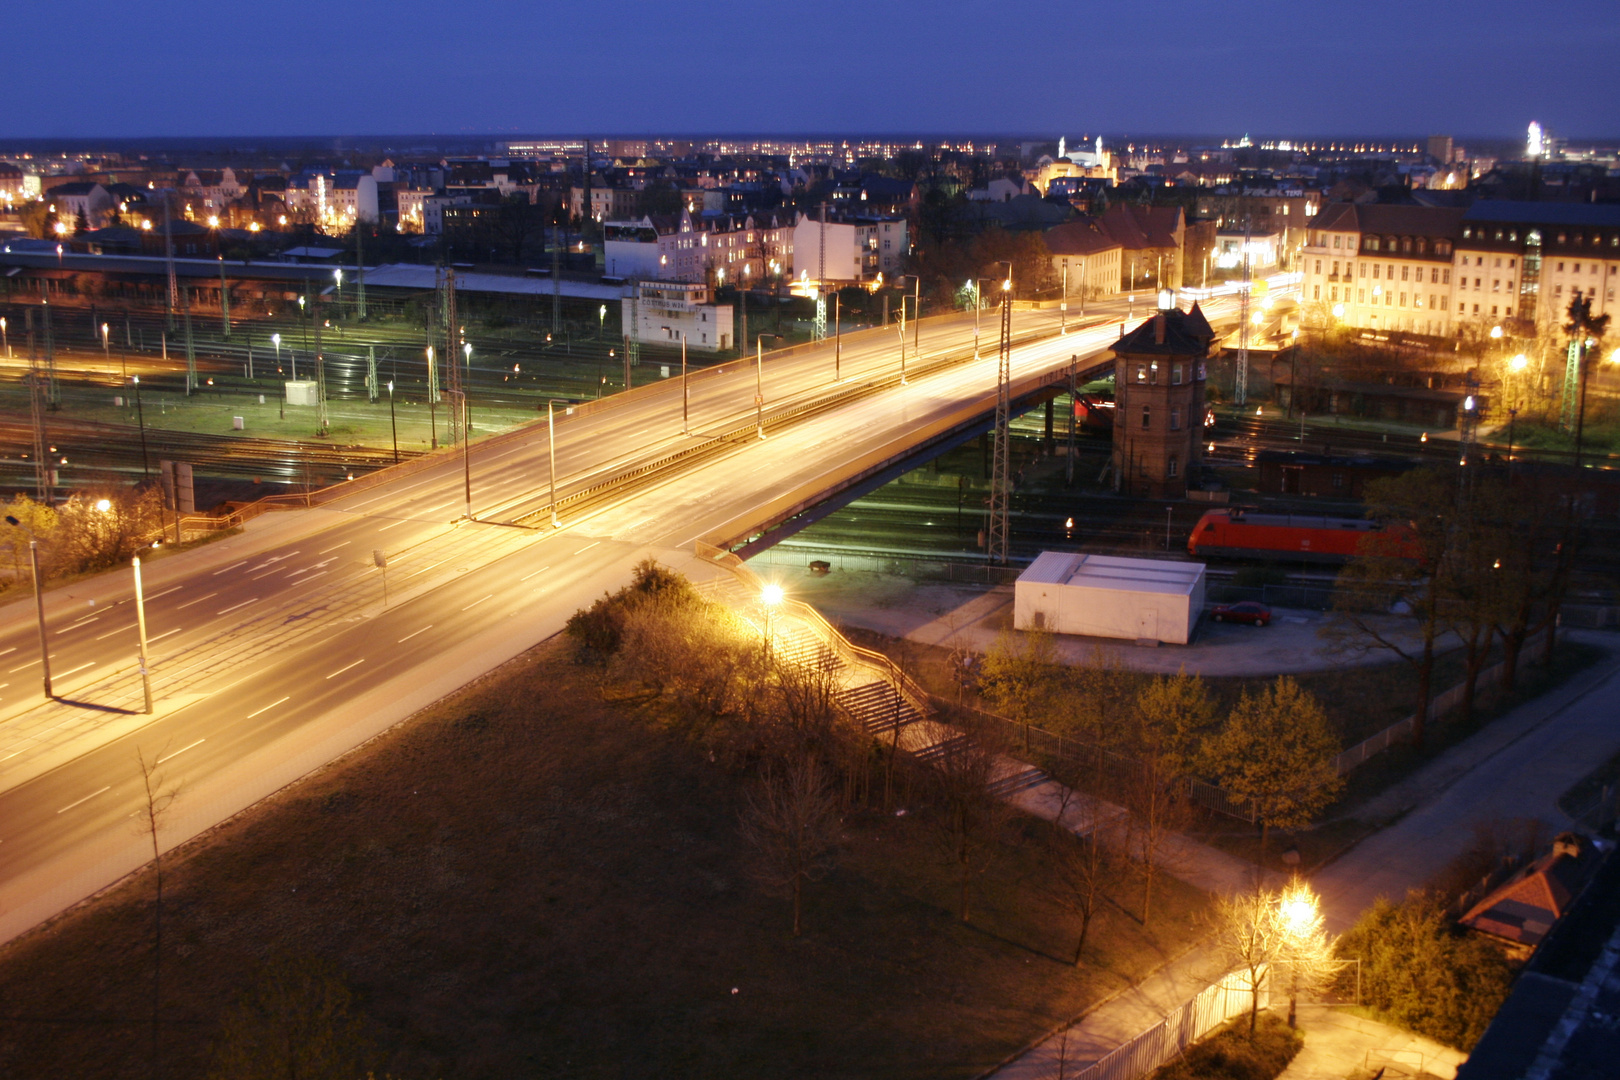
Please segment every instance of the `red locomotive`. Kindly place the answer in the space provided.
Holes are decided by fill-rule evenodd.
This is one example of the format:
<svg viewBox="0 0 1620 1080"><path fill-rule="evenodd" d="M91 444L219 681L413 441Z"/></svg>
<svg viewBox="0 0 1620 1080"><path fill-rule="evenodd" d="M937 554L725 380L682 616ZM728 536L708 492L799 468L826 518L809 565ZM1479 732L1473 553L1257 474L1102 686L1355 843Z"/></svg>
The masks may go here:
<svg viewBox="0 0 1620 1080"><path fill-rule="evenodd" d="M1388 542L1383 553L1409 558L1418 557L1409 525L1388 526L1364 519L1256 512L1239 508L1207 511L1199 520L1188 540L1188 553L1195 557L1283 558L1322 563L1342 563L1367 550L1363 544Z"/></svg>

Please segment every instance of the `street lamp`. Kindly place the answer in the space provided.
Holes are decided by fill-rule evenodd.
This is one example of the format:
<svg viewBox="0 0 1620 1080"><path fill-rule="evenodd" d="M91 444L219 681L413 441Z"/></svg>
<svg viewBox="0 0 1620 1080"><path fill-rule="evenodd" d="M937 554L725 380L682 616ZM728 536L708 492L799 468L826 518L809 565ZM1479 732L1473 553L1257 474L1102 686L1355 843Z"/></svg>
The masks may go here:
<svg viewBox="0 0 1620 1080"><path fill-rule="evenodd" d="M561 525L557 511L554 412L554 407L561 399L550 398L547 402L549 479L551 520L552 527L557 529ZM561 401L566 407L565 415L571 415L574 407L566 401Z"/></svg>
<svg viewBox="0 0 1620 1080"><path fill-rule="evenodd" d="M43 670L43 685L45 697L49 699L53 698L42 591L42 583L37 550L37 540L31 523L26 526L30 535L29 549L35 596L41 659ZM19 518L7 514L5 521L14 527L21 525Z"/></svg>
<svg viewBox="0 0 1620 1080"><path fill-rule="evenodd" d="M762 588L761 599L765 614L764 637L764 645L767 661L771 656L774 625L774 617L776 608L784 598L784 591L780 585L773 583L768 583Z"/></svg>
<svg viewBox="0 0 1620 1080"><path fill-rule="evenodd" d="M1288 1024L1291 1028L1296 1026L1297 1006L1301 965L1315 958L1311 954L1320 952L1325 944L1322 940L1323 921L1317 897L1307 884L1295 877L1284 889L1277 901L1277 915L1285 937L1286 953L1291 961L1291 981L1289 1003Z"/></svg>
<svg viewBox="0 0 1620 1080"><path fill-rule="evenodd" d="M281 335L277 332L271 335L271 340L275 349L278 375L281 372L280 357Z"/></svg>
<svg viewBox="0 0 1620 1080"><path fill-rule="evenodd" d="M397 423L395 414L394 393L394 383L392 379L387 384L390 406L390 417L393 447L394 464L399 463L399 457L397 433Z"/></svg>
<svg viewBox="0 0 1620 1080"><path fill-rule="evenodd" d="M148 716L154 713L154 704L147 655L147 638L140 556L136 555L132 559L133 569L139 646L138 657L139 667L142 679L144 699L144 711Z"/></svg>
<svg viewBox="0 0 1620 1080"><path fill-rule="evenodd" d="M12 358L9 342L9 338L7 330L7 322L4 317L0 317L0 342L3 346L8 359Z"/></svg>
<svg viewBox="0 0 1620 1080"><path fill-rule="evenodd" d="M605 318L607 311L607 306L604 304L599 306L599 330L598 339L601 340L603 338L605 330Z"/></svg>

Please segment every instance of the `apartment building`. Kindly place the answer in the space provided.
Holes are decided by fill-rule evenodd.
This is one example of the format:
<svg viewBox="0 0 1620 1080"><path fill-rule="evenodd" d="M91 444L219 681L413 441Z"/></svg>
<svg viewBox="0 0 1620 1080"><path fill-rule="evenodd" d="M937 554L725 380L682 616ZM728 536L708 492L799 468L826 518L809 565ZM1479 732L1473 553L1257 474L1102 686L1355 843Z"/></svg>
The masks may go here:
<svg viewBox="0 0 1620 1080"><path fill-rule="evenodd" d="M1302 294L1307 326L1333 323L1361 328L1444 336L1453 332L1453 265L1464 212L1458 209L1405 205L1330 203L1309 222L1305 247L1301 250Z"/></svg>
<svg viewBox="0 0 1620 1080"><path fill-rule="evenodd" d="M1458 320L1517 321L1517 334L1563 323L1572 298L1590 297L1595 315L1615 311L1620 278L1620 206L1602 204L1481 200L1464 212L1456 245L1457 258L1454 314Z"/></svg>
<svg viewBox="0 0 1620 1080"><path fill-rule="evenodd" d="M790 270L794 279L811 282L821 279L832 285L861 284L873 282L880 276L891 279L900 272L909 251L908 226L905 218L879 215L840 214L828 212L824 220L801 213L792 231Z"/></svg>
<svg viewBox="0 0 1620 1080"><path fill-rule="evenodd" d="M685 209L679 216L645 215L641 219L609 221L604 225L604 256L606 273L625 278L714 284L762 283L791 274L793 267L794 230L784 214L703 216Z"/></svg>

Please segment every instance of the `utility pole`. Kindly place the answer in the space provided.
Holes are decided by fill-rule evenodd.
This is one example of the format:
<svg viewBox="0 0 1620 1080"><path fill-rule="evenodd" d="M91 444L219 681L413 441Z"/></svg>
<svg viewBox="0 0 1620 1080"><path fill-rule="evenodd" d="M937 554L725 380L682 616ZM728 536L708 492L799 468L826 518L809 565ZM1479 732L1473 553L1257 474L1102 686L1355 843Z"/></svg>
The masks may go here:
<svg viewBox="0 0 1620 1080"><path fill-rule="evenodd" d="M813 338L818 341L825 340L826 334L825 258L825 249L826 201L820 205L820 215L818 227L818 242L819 246L818 263L817 292Z"/></svg>
<svg viewBox="0 0 1620 1080"><path fill-rule="evenodd" d="M1252 218L1246 215L1243 254L1243 281L1240 291L1239 349L1234 376L1234 402L1239 406L1246 405L1248 377L1248 354L1250 319L1250 291L1252 287L1250 255L1250 241Z"/></svg>
<svg viewBox="0 0 1620 1080"><path fill-rule="evenodd" d="M325 437L329 428L326 388L324 372L324 353L322 347L321 334L323 321L319 316L319 292L314 297L313 309L316 315L315 322L315 351L317 414L317 436Z"/></svg>
<svg viewBox="0 0 1620 1080"><path fill-rule="evenodd" d="M228 340L231 335L230 313L228 285L226 277L225 264L222 252L217 255L220 274L220 287L222 326L222 337Z"/></svg>
<svg viewBox="0 0 1620 1080"><path fill-rule="evenodd" d="M172 239L171 216L169 201L169 193L166 188L163 194L164 224L164 243L167 281L166 330L171 333L175 328L175 313L179 303L179 295L174 257L174 247Z"/></svg>
<svg viewBox="0 0 1620 1080"><path fill-rule="evenodd" d="M1076 436L1075 405L1077 393L1077 375L1078 357L1076 353L1071 358L1068 374L1068 392L1069 400L1067 422L1067 450L1065 474L1067 485L1073 485L1076 450Z"/></svg>
<svg viewBox="0 0 1620 1080"><path fill-rule="evenodd" d="M51 310L48 301L43 307L44 363L43 370L45 401L53 412L58 408L60 399L54 357L54 341Z"/></svg>
<svg viewBox="0 0 1620 1080"><path fill-rule="evenodd" d="M28 380L34 445L33 450L36 469L36 498L43 505L49 505L51 498L51 468L47 458L48 446L46 435L45 403L42 384L44 377L40 366L32 322L32 309L25 311L25 321L29 345L30 369Z"/></svg>
<svg viewBox="0 0 1620 1080"><path fill-rule="evenodd" d="M560 334L560 288L561 266L561 248L565 240L565 234L559 237L559 227L554 225L552 231L551 271L552 285L552 322L551 331L554 336Z"/></svg>
<svg viewBox="0 0 1620 1080"><path fill-rule="evenodd" d="M357 215L355 229L357 262L356 269L356 305L358 318L363 321L367 318L365 291L363 249L363 219ZM372 401L376 401L374 391Z"/></svg>
<svg viewBox="0 0 1620 1080"><path fill-rule="evenodd" d="M687 341L684 331L681 338L682 401L683 407L683 435L690 435L689 414L689 406L690 402L688 376Z"/></svg>
<svg viewBox="0 0 1620 1080"><path fill-rule="evenodd" d="M147 637L140 558L136 555L133 559L133 567L138 634L138 654L139 668L142 678L144 701L144 711L148 716L154 713L154 704L147 655Z"/></svg>
<svg viewBox="0 0 1620 1080"><path fill-rule="evenodd" d="M449 368L449 380L448 393L454 401L456 395L463 393L463 389L460 366L455 357L460 353L456 306L455 270L451 268L446 270L444 281L445 358ZM464 438L461 410L451 409L450 435L451 444L455 445L459 439Z"/></svg>
<svg viewBox="0 0 1620 1080"><path fill-rule="evenodd" d="M375 344L368 344L367 377L366 383L368 391L368 398L371 403L376 403L379 398L378 380L375 348Z"/></svg>
<svg viewBox="0 0 1620 1080"><path fill-rule="evenodd" d="M1002 285L997 397L995 417L994 442L987 535L987 557L991 564L1006 565L1009 556L1010 485L1010 382L1011 300L1011 264L1006 263L1008 276Z"/></svg>
<svg viewBox="0 0 1620 1080"><path fill-rule="evenodd" d="M190 297L191 290L188 285L181 293L184 346L186 362L186 392L189 397L195 389L197 384L196 362L192 329Z"/></svg>
<svg viewBox="0 0 1620 1080"><path fill-rule="evenodd" d="M834 326L835 348L835 381L841 381L841 312L840 308L841 294L835 291L834 298Z"/></svg>

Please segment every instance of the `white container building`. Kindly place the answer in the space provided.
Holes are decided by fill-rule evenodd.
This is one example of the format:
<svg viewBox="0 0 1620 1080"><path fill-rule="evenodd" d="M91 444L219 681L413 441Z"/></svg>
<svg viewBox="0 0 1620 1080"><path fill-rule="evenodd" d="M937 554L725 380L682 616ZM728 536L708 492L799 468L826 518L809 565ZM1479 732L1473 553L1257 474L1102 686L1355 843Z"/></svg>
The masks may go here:
<svg viewBox="0 0 1620 1080"><path fill-rule="evenodd" d="M1188 643L1205 601L1205 567L1203 563L1128 558L1063 552L1043 552L1015 582L1014 628L1021 630L1043 629L1057 633L1181 644Z"/></svg>

